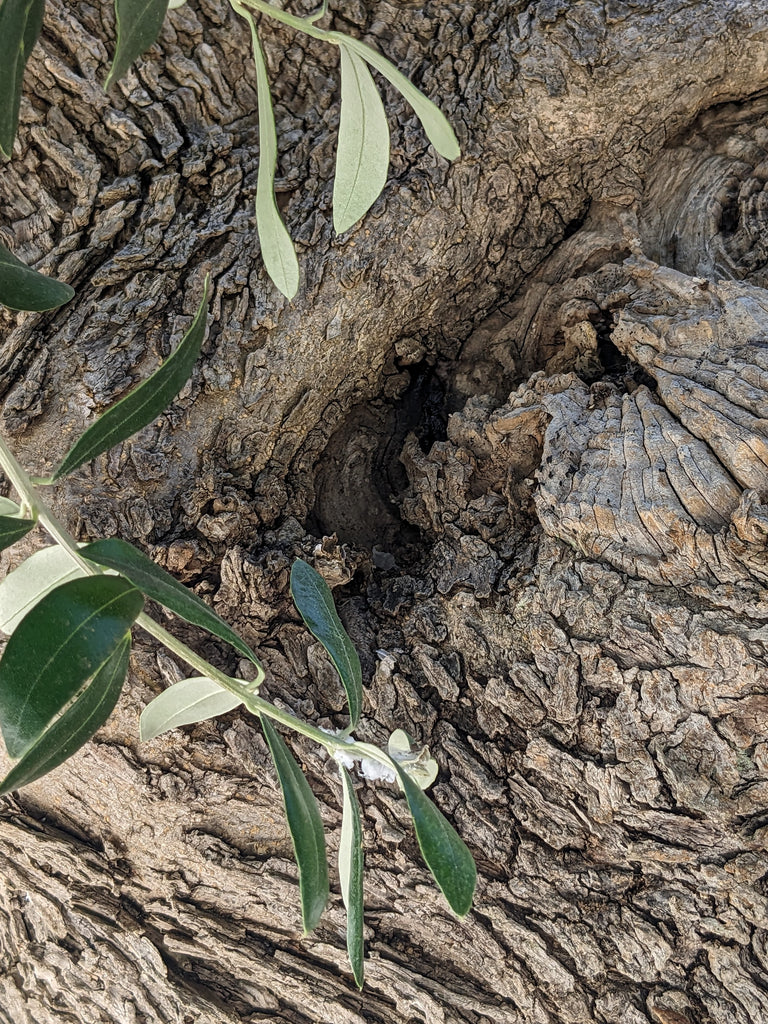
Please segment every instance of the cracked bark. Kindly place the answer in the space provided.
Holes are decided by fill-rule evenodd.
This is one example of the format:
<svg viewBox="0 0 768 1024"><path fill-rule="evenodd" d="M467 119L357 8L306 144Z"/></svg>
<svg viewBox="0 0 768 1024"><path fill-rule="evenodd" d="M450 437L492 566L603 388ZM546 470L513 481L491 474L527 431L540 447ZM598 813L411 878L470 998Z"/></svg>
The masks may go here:
<svg viewBox="0 0 768 1024"><path fill-rule="evenodd" d="M50 470L81 426L167 355L195 307L206 270L214 277L213 317L201 364L177 403L160 421L62 486L57 508L84 537L117 533L137 542L214 604L264 655L270 696L327 727L341 723L342 691L288 605L287 575L294 556L310 557L333 585L369 680L362 735L380 741L400 726L429 744L442 769L433 795L470 844L481 872L475 910L458 924L426 878L399 798L385 787L361 787L367 845L367 990L359 996L344 965L343 914L337 888L317 933L301 939L295 869L265 746L253 724L237 713L139 745L138 710L182 668L139 638L132 676L115 716L88 747L55 773L4 802L0 814L0 1019L16 1022L482 1022L509 1024L753 1024L768 1018L766 929L768 400L765 218L768 3L758 2L353 3L338 24L378 44L440 102L459 131L465 156L450 169L430 151L406 107L390 96L395 150L389 185L369 217L342 242L332 238L328 214L336 112L333 57L279 29L267 39L282 149L281 204L300 247L305 291L288 307L263 278L254 241L255 89L245 34L218 0L172 11L158 47L107 97L100 89L112 27L109 7L50 2L42 44L33 54L15 159L0 170L4 240L79 288L75 302L54 314L6 318L0 357L3 427L35 473ZM332 851L339 837L339 785L315 749L294 743L322 804ZM184 633L215 661L223 653Z"/></svg>

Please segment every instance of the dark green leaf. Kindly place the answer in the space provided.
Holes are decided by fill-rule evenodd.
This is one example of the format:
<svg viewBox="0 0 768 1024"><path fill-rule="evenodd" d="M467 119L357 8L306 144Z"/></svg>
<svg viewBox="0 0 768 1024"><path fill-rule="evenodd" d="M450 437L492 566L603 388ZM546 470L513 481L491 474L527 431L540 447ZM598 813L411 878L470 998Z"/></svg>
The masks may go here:
<svg viewBox="0 0 768 1024"><path fill-rule="evenodd" d="M35 526L35 521L31 519L25 519L12 516L0 516L0 550L7 548L26 535Z"/></svg>
<svg viewBox="0 0 768 1024"><path fill-rule="evenodd" d="M35 271L19 260L0 242L0 302L12 309L39 312L59 307L73 298L75 292L70 286Z"/></svg>
<svg viewBox="0 0 768 1024"><path fill-rule="evenodd" d="M343 788L343 812L341 836L339 850L339 870L342 896L347 912L347 946L348 956L356 983L361 990L364 982L363 891L363 835L359 807L351 777L344 767L340 766Z"/></svg>
<svg viewBox="0 0 768 1024"><path fill-rule="evenodd" d="M31 51L37 39L43 22L44 0L4 0L0 5L0 148L6 157L10 158L18 122L24 70Z"/></svg>
<svg viewBox="0 0 768 1024"><path fill-rule="evenodd" d="M341 233L349 229L365 214L384 188L388 172L390 136L386 115L380 95L366 64L350 47L341 44L341 109L333 197L333 215L335 232Z"/></svg>
<svg viewBox="0 0 768 1024"><path fill-rule="evenodd" d="M171 355L154 373L108 410L84 433L70 450L52 477L54 482L131 436L158 417L176 396L188 379L197 360L205 333L208 291L208 278L206 278L203 297L192 323L180 343Z"/></svg>
<svg viewBox="0 0 768 1024"><path fill-rule="evenodd" d="M9 757L21 758L88 680L99 672L125 638L143 605L142 593L120 577L90 576L65 583L45 596L25 617L10 637L0 663L0 725Z"/></svg>
<svg viewBox="0 0 768 1024"><path fill-rule="evenodd" d="M419 787L397 763L393 763L408 803L422 855L429 869L452 909L459 916L464 916L471 907L476 881L476 868L469 850L448 821Z"/></svg>
<svg viewBox="0 0 768 1024"><path fill-rule="evenodd" d="M117 44L114 59L104 89L109 89L111 85L125 74L133 62L139 57L156 41L161 29L168 5L168 0L115 0L115 8L117 24Z"/></svg>
<svg viewBox="0 0 768 1024"><path fill-rule="evenodd" d="M298 867L302 910L302 918L305 934L310 932L317 924L327 903L329 892L329 883L324 830L317 803L304 775L278 732L266 716L261 716L262 727L270 750L282 791L287 819Z"/></svg>
<svg viewBox="0 0 768 1024"><path fill-rule="evenodd" d="M118 572L132 583L148 597L164 606L185 620L204 629L227 642L237 651L258 666L259 662L253 651L203 600L177 581L149 558L130 544L118 538L111 538L86 545L80 550L83 557Z"/></svg>
<svg viewBox="0 0 768 1024"><path fill-rule="evenodd" d="M118 700L127 672L130 654L130 633L123 639L110 657L62 713L43 732L0 784L0 794L17 789L41 777L62 763L78 750L106 721Z"/></svg>
<svg viewBox="0 0 768 1024"><path fill-rule="evenodd" d="M330 589L324 579L307 563L299 559L292 565L290 583L293 600L307 627L328 653L339 674L346 693L349 707L351 729L357 725L362 708L363 695L361 667L359 657L338 616Z"/></svg>
<svg viewBox="0 0 768 1024"><path fill-rule="evenodd" d="M227 713L242 704L242 700L208 677L192 677L174 684L160 694L145 707L140 716L140 737L142 741L150 740L166 731L185 725L194 724Z"/></svg>
<svg viewBox="0 0 768 1024"><path fill-rule="evenodd" d="M354 50L359 56L383 75L401 94L410 104L419 118L427 136L437 152L450 162L460 157L460 148L454 132L446 118L435 104L430 100L384 56L360 40L331 31L328 37L339 45L345 45Z"/></svg>
<svg viewBox="0 0 768 1024"><path fill-rule="evenodd" d="M290 300L295 296L299 285L299 265L293 244L277 207L274 190L274 184L277 161L277 138L266 64L260 42L252 16L241 8L237 8L248 21L251 29L254 60L256 69L259 119L259 157L256 204L257 227L265 268L276 287Z"/></svg>

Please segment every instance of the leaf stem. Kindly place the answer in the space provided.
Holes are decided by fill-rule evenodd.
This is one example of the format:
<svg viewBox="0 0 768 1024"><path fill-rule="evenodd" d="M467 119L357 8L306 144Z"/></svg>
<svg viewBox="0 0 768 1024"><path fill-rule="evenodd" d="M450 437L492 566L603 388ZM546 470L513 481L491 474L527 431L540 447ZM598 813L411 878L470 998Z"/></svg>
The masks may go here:
<svg viewBox="0 0 768 1024"><path fill-rule="evenodd" d="M222 687L240 698L247 709L256 715L263 715L318 743L331 755L339 751L372 759L391 767L391 760L384 752L369 744L345 741L345 735L333 736L299 719L256 695L255 691L264 679L265 673L262 666L258 664L256 680L247 683L230 676L213 666L144 612L136 620L136 624L194 669L217 682ZM83 572L89 575L100 575L104 571L81 555L76 541L47 505L37 492L29 476L0 434L0 466L13 485L23 504L27 506L47 532L70 556Z"/></svg>
<svg viewBox="0 0 768 1024"><path fill-rule="evenodd" d="M292 714L277 707L254 693L257 683L246 684L220 671L167 631L154 620L142 612L135 622L184 661L203 675L213 679L222 687L240 698L247 709L255 715L263 715L318 743L331 755L342 752L372 759L392 768L391 758L371 744L345 741L344 733L334 736L299 719ZM264 677L263 669L259 668L259 683Z"/></svg>
<svg viewBox="0 0 768 1024"><path fill-rule="evenodd" d="M323 0L321 7L314 13L308 16L306 20L313 24L324 17L328 10L328 0Z"/></svg>
<svg viewBox="0 0 768 1024"><path fill-rule="evenodd" d="M30 511L33 518L37 518L39 511L36 492L31 480L26 472L20 464L2 436L0 434L0 465L22 501Z"/></svg>
<svg viewBox="0 0 768 1024"><path fill-rule="evenodd" d="M307 18L301 18L279 9L262 0L241 0L242 4L252 8L262 14L317 39L328 41L329 32L315 27L313 21L318 15L314 15ZM233 8L237 4L232 3Z"/></svg>

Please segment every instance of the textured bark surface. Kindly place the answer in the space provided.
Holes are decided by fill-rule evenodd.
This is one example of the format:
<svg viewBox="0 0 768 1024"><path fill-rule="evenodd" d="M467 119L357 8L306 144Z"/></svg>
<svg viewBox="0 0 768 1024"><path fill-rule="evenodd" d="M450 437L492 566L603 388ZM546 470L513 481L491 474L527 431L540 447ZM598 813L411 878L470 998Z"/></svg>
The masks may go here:
<svg viewBox="0 0 768 1024"><path fill-rule="evenodd" d="M169 15L159 47L107 96L101 90L113 27L110 6L48 2L43 42L32 55L15 159L0 170L2 236L18 254L77 286L76 301L54 314L5 317L0 359L3 428L34 472L50 470L83 424L155 366L185 329L208 271L214 282L213 314L201 364L173 408L159 421L61 486L56 507L84 537L116 533L139 543L231 620L269 666L266 694L326 728L342 724L343 692L290 607L287 572L297 554L311 559L332 585L369 679L361 736L381 742L397 727L428 743L441 768L433 797L469 843L481 873L474 910L457 923L428 879L395 789L360 784L367 844L366 991L357 993L345 964L344 917L337 885L318 931L302 939L295 865L265 744L255 723L238 713L138 744L139 709L184 669L139 636L133 672L115 715L84 750L50 776L3 801L0 814L0 1021L210 1024L267 1021L404 1024L754 1024L768 1019L768 358L767 353L768 3L763 0L348 3L335 25L375 42L443 106L462 138L463 158L449 168L427 145L407 106L390 95L394 150L391 179L370 216L343 240L332 237L329 211L337 109L334 55L281 29L266 37L281 140L281 206L301 249L303 293L288 307L261 271L252 213L258 155L248 37L221 0L194 0ZM292 744L320 799L332 853L338 844L340 791L336 773L310 744ZM179 629L212 660L225 664L223 651Z"/></svg>

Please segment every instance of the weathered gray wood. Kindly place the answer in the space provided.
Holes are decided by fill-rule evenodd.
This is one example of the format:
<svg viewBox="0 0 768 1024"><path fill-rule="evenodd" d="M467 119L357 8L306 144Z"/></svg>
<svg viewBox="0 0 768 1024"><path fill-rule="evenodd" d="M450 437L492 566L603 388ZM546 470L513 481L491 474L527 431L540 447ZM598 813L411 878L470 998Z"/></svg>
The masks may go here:
<svg viewBox="0 0 768 1024"><path fill-rule="evenodd" d="M310 557L335 588L370 681L361 735L381 742L399 726L429 744L442 769L433 795L471 846L481 874L475 910L458 923L428 880L395 790L360 785L368 850L366 991L358 995L346 967L339 886L316 934L302 939L295 868L265 745L254 724L238 713L139 745L139 709L183 668L140 639L129 688L98 739L55 773L3 802L0 818L0 1019L4 1022L346 1022L553 1024L754 1024L768 1018L766 803L768 798L767 507L765 167L768 3L753 2L350 3L343 25L372 39L439 100L459 130L465 156L450 168L429 150L406 107L391 97L396 150L388 188L369 218L340 243L329 232L336 72L332 55L281 30L268 43L281 137L291 140L280 162L286 217L301 245L305 290L293 307L282 302L259 269L251 213L257 161L254 82L244 33L219 0L194 0L169 16L160 47L107 97L101 91L112 19L108 8L48 2L46 36L33 57L15 161L0 169L4 239L79 287L76 302L55 314L7 319L2 345L3 427L35 472L50 468L85 421L158 363L188 321L208 269L214 278L213 319L201 366L168 416L66 483L55 501L76 530L136 539L238 625L269 666L267 694L327 728L341 723L342 689L288 604L288 572L294 556ZM339 781L309 743L293 746L314 783L334 852L339 838ZM184 632L214 659L220 652Z"/></svg>

